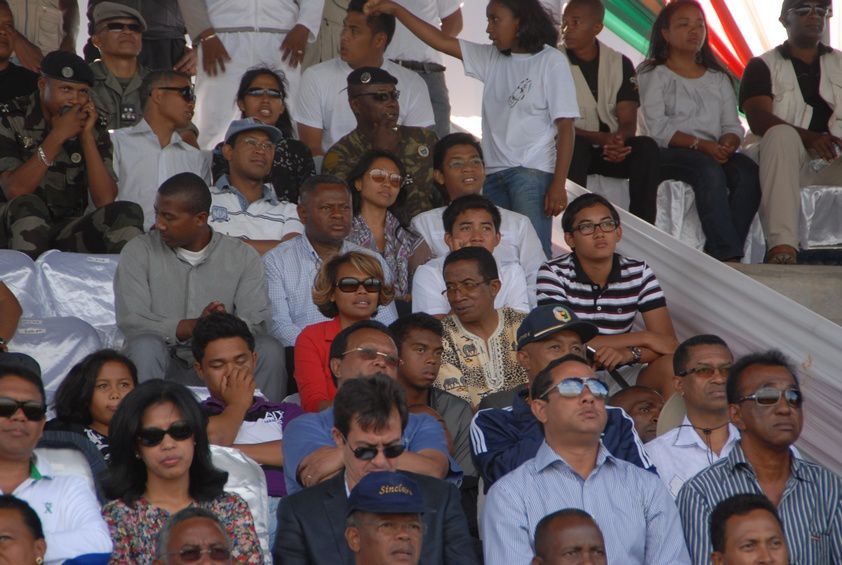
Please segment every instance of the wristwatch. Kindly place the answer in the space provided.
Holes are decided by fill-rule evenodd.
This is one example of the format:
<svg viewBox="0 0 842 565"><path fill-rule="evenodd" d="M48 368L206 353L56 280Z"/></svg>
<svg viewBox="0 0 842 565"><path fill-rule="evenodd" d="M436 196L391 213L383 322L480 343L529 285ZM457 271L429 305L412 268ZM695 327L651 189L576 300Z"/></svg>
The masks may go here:
<svg viewBox="0 0 842 565"><path fill-rule="evenodd" d="M640 364L641 360L642 353L640 348L636 346L633 346L628 348L632 352L633 358L631 364Z"/></svg>

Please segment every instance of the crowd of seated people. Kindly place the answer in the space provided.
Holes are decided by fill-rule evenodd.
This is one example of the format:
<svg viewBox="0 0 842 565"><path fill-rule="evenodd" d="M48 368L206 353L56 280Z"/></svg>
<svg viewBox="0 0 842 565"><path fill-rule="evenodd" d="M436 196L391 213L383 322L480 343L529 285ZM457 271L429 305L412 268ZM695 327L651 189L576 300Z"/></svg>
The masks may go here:
<svg viewBox="0 0 842 565"><path fill-rule="evenodd" d="M89 65L65 46L42 54L15 26L23 15L16 0L0 0L0 247L37 258L47 250L120 255L114 282L114 312L123 340L83 356L45 389L41 368L52 356L15 354L15 328L23 312L12 290L0 285L0 553L14 546L16 563L57 564L75 558L122 564L213 562L304 564L481 564L584 562L622 564L842 563L842 480L795 449L808 407L793 362L774 349L737 356L723 338L704 332L679 342L650 257L618 254L624 228L616 206L592 192L568 201L566 179L586 186L589 173L628 179L632 214L652 223L659 182L673 178L691 185L706 238L705 252L722 262L740 260L750 224L759 210L772 264L797 262L799 187L842 180L842 56L821 42L830 0L781 0L781 19L789 41L748 63L738 92L710 44L703 6L695 0L673 0L662 9L653 26L648 57L639 69L597 39L606 15L602 0L568 0L555 24L540 0L489 0L486 11L491 45L457 39L462 12L444 0L350 0L338 30L324 0L279 0L271 10L258 0L178 0L194 49L175 43L166 69L141 65L148 42L166 37L135 0L89 2L90 35L101 57ZM439 52L461 59L466 74L483 82L481 141L466 133L448 133ZM553 256L550 238L553 221L560 222L567 250ZM321 33L321 60L301 74L307 53ZM243 466L224 470L222 457L238 457ZM738 118L738 105L748 118L749 135Z"/></svg>

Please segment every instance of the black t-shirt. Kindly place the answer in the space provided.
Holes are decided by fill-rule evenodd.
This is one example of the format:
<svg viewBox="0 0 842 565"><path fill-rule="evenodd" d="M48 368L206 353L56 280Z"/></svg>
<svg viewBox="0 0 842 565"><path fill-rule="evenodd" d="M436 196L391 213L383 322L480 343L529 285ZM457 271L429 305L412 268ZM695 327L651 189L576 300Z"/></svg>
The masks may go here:
<svg viewBox="0 0 842 565"><path fill-rule="evenodd" d="M0 72L0 102L7 102L17 97L29 95L37 89L38 74L10 62L8 67Z"/></svg>
<svg viewBox="0 0 842 565"><path fill-rule="evenodd" d="M812 118L808 128L811 132L829 132L829 121L834 111L819 94L821 74L820 57L833 50L819 43L818 56L812 63L806 63L796 58L791 58L788 46L786 42L776 48L782 56L792 62L801 92L805 102L813 108ZM773 97L773 93L770 69L762 59L755 57L746 66L740 86L739 99L739 104L741 111L745 100L757 96L764 96Z"/></svg>
<svg viewBox="0 0 842 565"><path fill-rule="evenodd" d="M630 101L639 105L640 102L637 81L634 66L630 60L624 55L622 55L622 67L623 77L622 82L616 97L616 102ZM598 84L599 56L595 57L592 61L584 61L576 57L572 51L568 50L566 53L571 65L578 66L584 77L592 93L594 99L598 101ZM610 128L600 120L600 132L609 132ZM601 47L597 44L598 49Z"/></svg>

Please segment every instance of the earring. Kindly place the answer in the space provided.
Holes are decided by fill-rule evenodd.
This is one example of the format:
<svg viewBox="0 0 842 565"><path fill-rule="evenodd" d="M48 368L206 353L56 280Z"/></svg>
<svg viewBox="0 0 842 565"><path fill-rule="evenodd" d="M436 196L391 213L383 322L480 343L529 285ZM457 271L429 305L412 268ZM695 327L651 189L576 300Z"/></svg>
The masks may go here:
<svg viewBox="0 0 842 565"><path fill-rule="evenodd" d="M44 563L44 559L42 557L38 557L34 560L37 565L41 565Z"/></svg>
<svg viewBox="0 0 842 565"><path fill-rule="evenodd" d="M135 454L136 459L140 460L141 458L140 454L137 451Z"/></svg>

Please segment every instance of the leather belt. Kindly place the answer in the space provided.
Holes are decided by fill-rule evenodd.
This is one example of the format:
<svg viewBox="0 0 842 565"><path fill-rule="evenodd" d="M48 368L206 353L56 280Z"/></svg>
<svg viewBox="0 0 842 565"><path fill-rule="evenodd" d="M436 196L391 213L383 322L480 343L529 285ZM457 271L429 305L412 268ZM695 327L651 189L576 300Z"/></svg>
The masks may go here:
<svg viewBox="0 0 842 565"><path fill-rule="evenodd" d="M243 33L247 32L270 33L288 34L290 30L277 28L265 27L253 28L255 27L231 27L227 28L214 28L214 33Z"/></svg>
<svg viewBox="0 0 842 565"><path fill-rule="evenodd" d="M391 61L405 68L418 72L424 72L428 73L439 72L445 72L446 67L437 63L401 60L393 60Z"/></svg>

